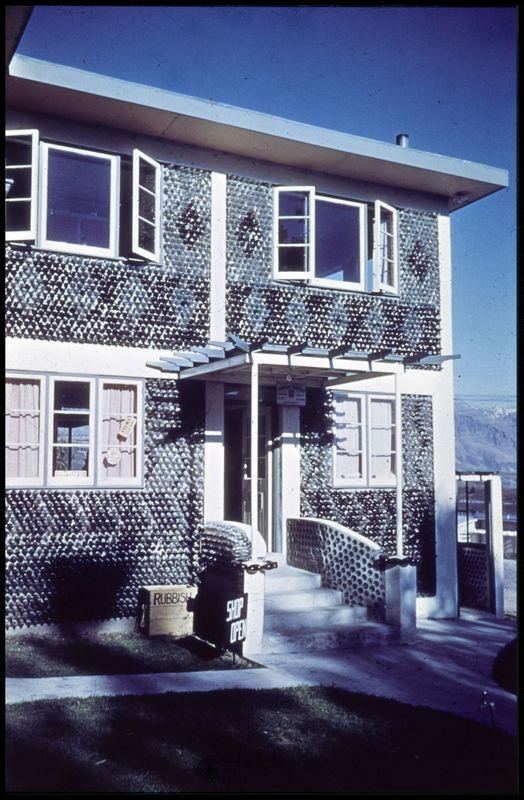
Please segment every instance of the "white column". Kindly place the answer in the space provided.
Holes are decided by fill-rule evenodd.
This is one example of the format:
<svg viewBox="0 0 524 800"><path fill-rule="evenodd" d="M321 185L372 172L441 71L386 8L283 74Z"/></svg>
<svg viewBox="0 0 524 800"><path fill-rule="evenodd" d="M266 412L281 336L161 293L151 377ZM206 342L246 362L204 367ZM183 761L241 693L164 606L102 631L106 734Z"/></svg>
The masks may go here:
<svg viewBox="0 0 524 800"><path fill-rule="evenodd" d="M434 375L433 413L435 512L436 560L436 596L432 598L419 598L419 604L431 618L452 618L458 615L458 592L456 526L456 499L453 368L453 361L443 362L440 372ZM439 247L441 328L441 345L443 354L453 354L452 333L450 221L448 217L438 216Z"/></svg>
<svg viewBox="0 0 524 800"><path fill-rule="evenodd" d="M251 401L251 413L250 417L251 431L250 477L251 482L250 489L251 536L252 548L257 537L258 527L258 429L259 425L258 402L258 364L254 355L251 367L251 389L250 393Z"/></svg>
<svg viewBox="0 0 524 800"><path fill-rule="evenodd" d="M498 618L502 618L504 614L504 558L503 535L503 516L501 479L499 475L494 475L485 484L486 537L489 574L490 598L490 610Z"/></svg>
<svg viewBox="0 0 524 800"><path fill-rule="evenodd" d="M224 340L226 332L226 303L225 299L226 295L225 289L226 281L226 246L227 176L221 173L211 172L211 267L210 290L210 339L220 341Z"/></svg>
<svg viewBox="0 0 524 800"><path fill-rule="evenodd" d="M300 517L300 407L288 406L281 406L281 506L282 551L285 557L287 550L287 519Z"/></svg>
<svg viewBox="0 0 524 800"><path fill-rule="evenodd" d="M221 521L224 517L224 391L223 384L218 382L206 382L206 423L204 457L204 521Z"/></svg>
<svg viewBox="0 0 524 800"><path fill-rule="evenodd" d="M399 377L396 373L394 377L395 393L395 425L396 433L395 437L396 445L396 543L397 555L403 555L403 479L402 456L402 421L401 398L399 383Z"/></svg>

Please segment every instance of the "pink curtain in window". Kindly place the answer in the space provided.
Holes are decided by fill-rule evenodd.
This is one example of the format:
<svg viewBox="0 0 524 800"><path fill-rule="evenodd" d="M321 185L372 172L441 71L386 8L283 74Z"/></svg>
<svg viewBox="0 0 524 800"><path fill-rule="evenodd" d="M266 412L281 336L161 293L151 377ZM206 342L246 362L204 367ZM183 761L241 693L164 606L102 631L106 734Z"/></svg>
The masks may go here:
<svg viewBox="0 0 524 800"><path fill-rule="evenodd" d="M135 386L127 385L104 384L103 390L102 413L102 473L105 478L130 478L136 476L136 424L126 437L119 434L124 422L130 418L136 420L137 406L137 390ZM110 464L116 452L120 454L120 461L116 464Z"/></svg>
<svg viewBox="0 0 524 800"><path fill-rule="evenodd" d="M6 428L5 434L6 452L6 477L11 478L37 478L39 473L40 433L40 382L35 380L17 379L6 380L6 414L5 418Z"/></svg>

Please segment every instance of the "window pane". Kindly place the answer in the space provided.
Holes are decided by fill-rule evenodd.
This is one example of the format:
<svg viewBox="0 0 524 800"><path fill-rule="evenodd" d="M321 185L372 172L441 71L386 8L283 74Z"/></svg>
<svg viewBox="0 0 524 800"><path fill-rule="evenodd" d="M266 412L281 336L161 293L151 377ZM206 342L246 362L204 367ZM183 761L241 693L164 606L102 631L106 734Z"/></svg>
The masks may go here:
<svg viewBox="0 0 524 800"><path fill-rule="evenodd" d="M54 409L58 411L89 411L89 405L90 385L88 382L72 381L56 381L54 385Z"/></svg>
<svg viewBox="0 0 524 800"><path fill-rule="evenodd" d="M114 479L136 477L137 473L137 387L133 385L104 384L102 395L102 422L101 435L102 441L101 476L105 479Z"/></svg>
<svg viewBox="0 0 524 800"><path fill-rule="evenodd" d="M309 193L301 192L279 192L279 216L305 216L309 215L308 204Z"/></svg>
<svg viewBox="0 0 524 800"><path fill-rule="evenodd" d="M7 201L5 207L6 230L16 233L18 231L22 232L29 229L31 222L31 201L23 201L13 202Z"/></svg>
<svg viewBox="0 0 524 800"><path fill-rule="evenodd" d="M89 443L89 416L81 414L69 415L56 413L54 419L53 443L67 443L71 444L78 443Z"/></svg>
<svg viewBox="0 0 524 800"><path fill-rule="evenodd" d="M395 438L394 403L390 400L372 399L370 403L371 428L370 433L371 479L375 481L386 480L390 483L395 475Z"/></svg>
<svg viewBox="0 0 524 800"><path fill-rule="evenodd" d="M76 477L83 477L88 476L89 452L89 448L85 447L63 447L57 446L53 448L53 475L73 471L81 474Z"/></svg>
<svg viewBox="0 0 524 800"><path fill-rule="evenodd" d="M358 208L325 201L317 200L315 208L316 212L316 232L315 236L316 270L316 277L345 282L360 282L361 277L360 230L360 213Z"/></svg>
<svg viewBox="0 0 524 800"><path fill-rule="evenodd" d="M155 196L140 188L139 193L139 215L147 219L152 223L155 223L156 219L156 203Z"/></svg>
<svg viewBox="0 0 524 800"><path fill-rule="evenodd" d="M5 223L7 236L11 239L15 238L19 235L23 239L33 238L35 233L34 227L32 195L34 191L33 178L37 164L33 164L34 148L36 141L36 130L25 135L21 132L16 134L7 132L5 146L5 178L6 184Z"/></svg>
<svg viewBox="0 0 524 800"><path fill-rule="evenodd" d="M308 227L306 219L300 220L285 219L279 221L279 243L284 244L304 244L308 242Z"/></svg>
<svg viewBox="0 0 524 800"><path fill-rule="evenodd" d="M335 429L334 434L336 450L335 461L335 479L342 483L362 480L364 476L363 438L362 423L362 402L360 398L340 395L335 397L334 417L335 421Z"/></svg>
<svg viewBox="0 0 524 800"><path fill-rule="evenodd" d="M109 248L110 244L111 180L111 164L108 159L50 149L48 154L47 239L51 241L65 242L90 246Z"/></svg>
<svg viewBox="0 0 524 800"><path fill-rule="evenodd" d="M371 456L371 478L377 480L381 479L390 481L395 475L394 455L384 455L382 456Z"/></svg>
<svg viewBox="0 0 524 800"><path fill-rule="evenodd" d="M140 247L148 251L153 252L155 247L155 228L145 220L140 219L138 227L138 242Z"/></svg>
<svg viewBox="0 0 524 800"><path fill-rule="evenodd" d="M308 268L308 260L307 256L308 252L308 247L279 247L279 262L278 266L280 272L306 272Z"/></svg>
<svg viewBox="0 0 524 800"><path fill-rule="evenodd" d="M379 427L390 426L394 423L393 414L394 409L392 401L388 400L373 399L371 402L371 425L374 427Z"/></svg>
<svg viewBox="0 0 524 800"><path fill-rule="evenodd" d="M139 174L139 184L154 195L156 192L156 168L143 159L140 159Z"/></svg>
<svg viewBox="0 0 524 800"><path fill-rule="evenodd" d="M337 460L336 477L340 480L358 480L363 477L362 464L362 456L358 454L352 455L345 453L337 456Z"/></svg>

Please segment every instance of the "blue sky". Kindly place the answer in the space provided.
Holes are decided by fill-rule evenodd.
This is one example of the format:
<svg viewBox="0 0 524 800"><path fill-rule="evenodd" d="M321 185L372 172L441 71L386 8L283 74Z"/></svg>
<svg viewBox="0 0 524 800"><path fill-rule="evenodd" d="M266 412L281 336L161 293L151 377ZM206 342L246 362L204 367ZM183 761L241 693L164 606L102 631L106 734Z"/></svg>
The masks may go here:
<svg viewBox="0 0 524 800"><path fill-rule="evenodd" d="M452 214L454 352L462 356L455 364L455 392L461 395L516 395L516 91L517 6L470 7L406 6L78 6L36 6L18 50L23 54L166 89L391 143L398 133L408 133L413 148L508 169L510 187Z"/></svg>

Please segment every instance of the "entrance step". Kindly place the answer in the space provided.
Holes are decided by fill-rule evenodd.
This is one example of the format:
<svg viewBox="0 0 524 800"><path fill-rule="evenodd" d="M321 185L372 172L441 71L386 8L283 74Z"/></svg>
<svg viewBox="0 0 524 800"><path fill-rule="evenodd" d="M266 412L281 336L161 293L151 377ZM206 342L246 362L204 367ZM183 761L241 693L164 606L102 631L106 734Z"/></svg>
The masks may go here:
<svg viewBox="0 0 524 800"><path fill-rule="evenodd" d="M342 593L338 590L321 587L321 575L284 564L280 558L278 568L265 572L264 631L262 645L262 653L279 653L334 649L384 643L395 638L390 626L370 621L366 607L352 607L342 604ZM278 561L278 556L269 554L268 559Z"/></svg>
<svg viewBox="0 0 524 800"><path fill-rule="evenodd" d="M313 628L306 626L291 631L277 630L264 632L262 643L262 653L272 654L339 649L350 649L365 646L385 644L395 639L392 629L389 626L373 622L368 622L339 626L331 626L325 629Z"/></svg>

